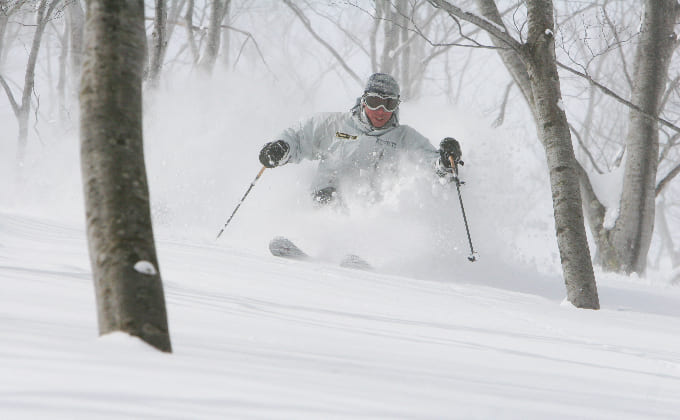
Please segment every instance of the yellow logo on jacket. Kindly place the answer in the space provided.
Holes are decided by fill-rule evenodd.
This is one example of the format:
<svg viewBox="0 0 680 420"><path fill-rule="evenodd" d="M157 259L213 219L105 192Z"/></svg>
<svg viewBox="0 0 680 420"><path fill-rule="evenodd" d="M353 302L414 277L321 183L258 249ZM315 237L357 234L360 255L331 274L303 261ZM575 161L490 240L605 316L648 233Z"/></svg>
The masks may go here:
<svg viewBox="0 0 680 420"><path fill-rule="evenodd" d="M336 137L338 138L350 140L355 140L359 137L357 136L344 133L338 131L337 133L336 131Z"/></svg>

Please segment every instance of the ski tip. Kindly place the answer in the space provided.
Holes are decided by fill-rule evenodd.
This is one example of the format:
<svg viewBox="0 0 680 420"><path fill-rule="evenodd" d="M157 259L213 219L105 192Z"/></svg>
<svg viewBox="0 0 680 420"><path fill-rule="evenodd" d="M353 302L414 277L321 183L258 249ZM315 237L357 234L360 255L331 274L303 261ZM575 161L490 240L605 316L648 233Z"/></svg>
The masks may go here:
<svg viewBox="0 0 680 420"><path fill-rule="evenodd" d="M282 257L294 259L307 259L308 255L299 248L291 241L285 237L277 236L270 241L269 245L269 249L272 255L279 257Z"/></svg>
<svg viewBox="0 0 680 420"><path fill-rule="evenodd" d="M347 254L340 263L340 266L346 268L357 269L367 271L373 271L374 269L372 265L365 260L359 256L354 254Z"/></svg>

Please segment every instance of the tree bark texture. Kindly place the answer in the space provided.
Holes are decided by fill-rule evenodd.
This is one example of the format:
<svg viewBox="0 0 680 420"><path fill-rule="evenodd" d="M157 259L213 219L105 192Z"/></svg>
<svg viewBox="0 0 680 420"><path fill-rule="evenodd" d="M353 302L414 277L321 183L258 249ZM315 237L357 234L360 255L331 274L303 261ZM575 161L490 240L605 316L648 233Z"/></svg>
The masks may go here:
<svg viewBox="0 0 680 420"><path fill-rule="evenodd" d="M477 5L486 21L443 0L429 0L434 4L459 18L471 21L488 32L493 42L499 49L500 57L522 92L535 120L538 136L545 149L551 186L556 234L568 300L578 308L599 309L599 299L585 229L578 174L579 167L574 155L567 118L561 104L561 91L555 55L553 5L549 0L527 0L529 37L526 43L522 44L510 37L504 27L498 8L494 0L477 0Z"/></svg>
<svg viewBox="0 0 680 420"><path fill-rule="evenodd" d="M531 0L527 2L529 30L527 44L524 45L525 57L534 102L538 135L545 147L551 185L557 240L569 302L580 308L599 309L599 301L585 229L577 166L566 116L561 104L561 91L555 56L553 9L552 0Z"/></svg>
<svg viewBox="0 0 680 420"><path fill-rule="evenodd" d="M524 60L519 50L521 49L519 43L509 39L504 39L491 35L491 42L498 48L498 53L516 84L521 91L528 104L533 117L536 121L535 107L531 85ZM476 0L476 4L482 16L501 27L505 28L505 33L508 33L502 20L501 14L494 0Z"/></svg>
<svg viewBox="0 0 680 420"><path fill-rule="evenodd" d="M30 113L31 101L31 97L35 83L35 70L42 40L48 19L54 9L59 2L58 0L53 2L48 6L48 0L41 0L38 7L36 22L36 27L26 68L23 91L20 106L17 114L19 130L18 137L17 160L20 164L24 161L26 151L28 136L28 125Z"/></svg>
<svg viewBox="0 0 680 420"><path fill-rule="evenodd" d="M149 81L152 88L158 87L161 72L167 43L167 0L155 0L155 7L154 28L152 34L152 40L151 59L149 65Z"/></svg>
<svg viewBox="0 0 680 420"><path fill-rule="evenodd" d="M85 52L80 94L81 130L81 166L84 186L89 250L95 285L100 335L120 330L138 337L162 351L171 351L163 289L158 267L151 222L147 180L144 163L142 121L142 81L145 58L144 0L109 1L105 0L88 0L85 34Z"/></svg>
<svg viewBox="0 0 680 420"><path fill-rule="evenodd" d="M212 0L211 3L210 22L207 35L206 46L203 56L201 59L201 68L208 74L212 73L220 48L221 34L221 25L223 14L224 0Z"/></svg>
<svg viewBox="0 0 680 420"><path fill-rule="evenodd" d="M629 116L629 127L626 142L626 160L624 172L624 187L621 198L619 216L610 234L612 243L618 254L618 261L602 261L605 267L627 273L644 273L654 226L655 208L655 188L659 150L658 122L632 109ZM640 37L635 60L634 83L631 101L649 115L659 117L661 100L665 90L671 56L677 45L677 37L674 31L675 22L680 12L680 6L676 0L645 0Z"/></svg>
<svg viewBox="0 0 680 420"><path fill-rule="evenodd" d="M73 79L77 81L74 85L77 86L80 76L83 54L83 36L85 16L79 0L74 0L69 2L68 1L67 14L67 22L69 26L71 67L72 67L71 72Z"/></svg>

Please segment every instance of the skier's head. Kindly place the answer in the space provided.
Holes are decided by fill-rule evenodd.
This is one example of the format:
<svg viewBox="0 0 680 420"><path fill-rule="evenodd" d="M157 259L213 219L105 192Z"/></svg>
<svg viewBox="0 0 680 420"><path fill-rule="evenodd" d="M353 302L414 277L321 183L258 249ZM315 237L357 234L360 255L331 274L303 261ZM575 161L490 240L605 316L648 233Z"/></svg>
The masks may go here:
<svg viewBox="0 0 680 420"><path fill-rule="evenodd" d="M396 80L391 75L384 73L374 73L369 77L363 94L370 93L376 93L381 95L399 98L400 92L400 88Z"/></svg>
<svg viewBox="0 0 680 420"><path fill-rule="evenodd" d="M399 85L393 77L384 73L375 73L369 77L361 101L365 113L373 126L377 128L382 128L388 123L393 114L398 108L400 101L399 97L400 93Z"/></svg>

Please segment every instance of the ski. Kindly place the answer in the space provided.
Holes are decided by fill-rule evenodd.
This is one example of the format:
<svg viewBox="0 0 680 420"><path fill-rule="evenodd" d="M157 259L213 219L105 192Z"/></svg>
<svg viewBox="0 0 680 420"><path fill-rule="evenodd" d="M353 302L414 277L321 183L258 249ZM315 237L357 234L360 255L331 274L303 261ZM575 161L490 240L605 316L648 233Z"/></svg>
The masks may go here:
<svg viewBox="0 0 680 420"><path fill-rule="evenodd" d="M340 263L340 267L349 268L362 270L369 271L374 270L370 263L365 260L359 256L354 254L349 254L344 257Z"/></svg>
<svg viewBox="0 0 680 420"><path fill-rule="evenodd" d="M269 244L269 249L272 255L279 257L295 259L307 259L310 257L292 242L288 239L284 237L279 236L272 239Z"/></svg>
<svg viewBox="0 0 680 420"><path fill-rule="evenodd" d="M297 260L309 260L312 258L289 239L281 236L276 236L269 243L269 250L273 256ZM365 260L359 256L354 254L347 254L340 262L340 267L369 271L373 270L373 267Z"/></svg>

